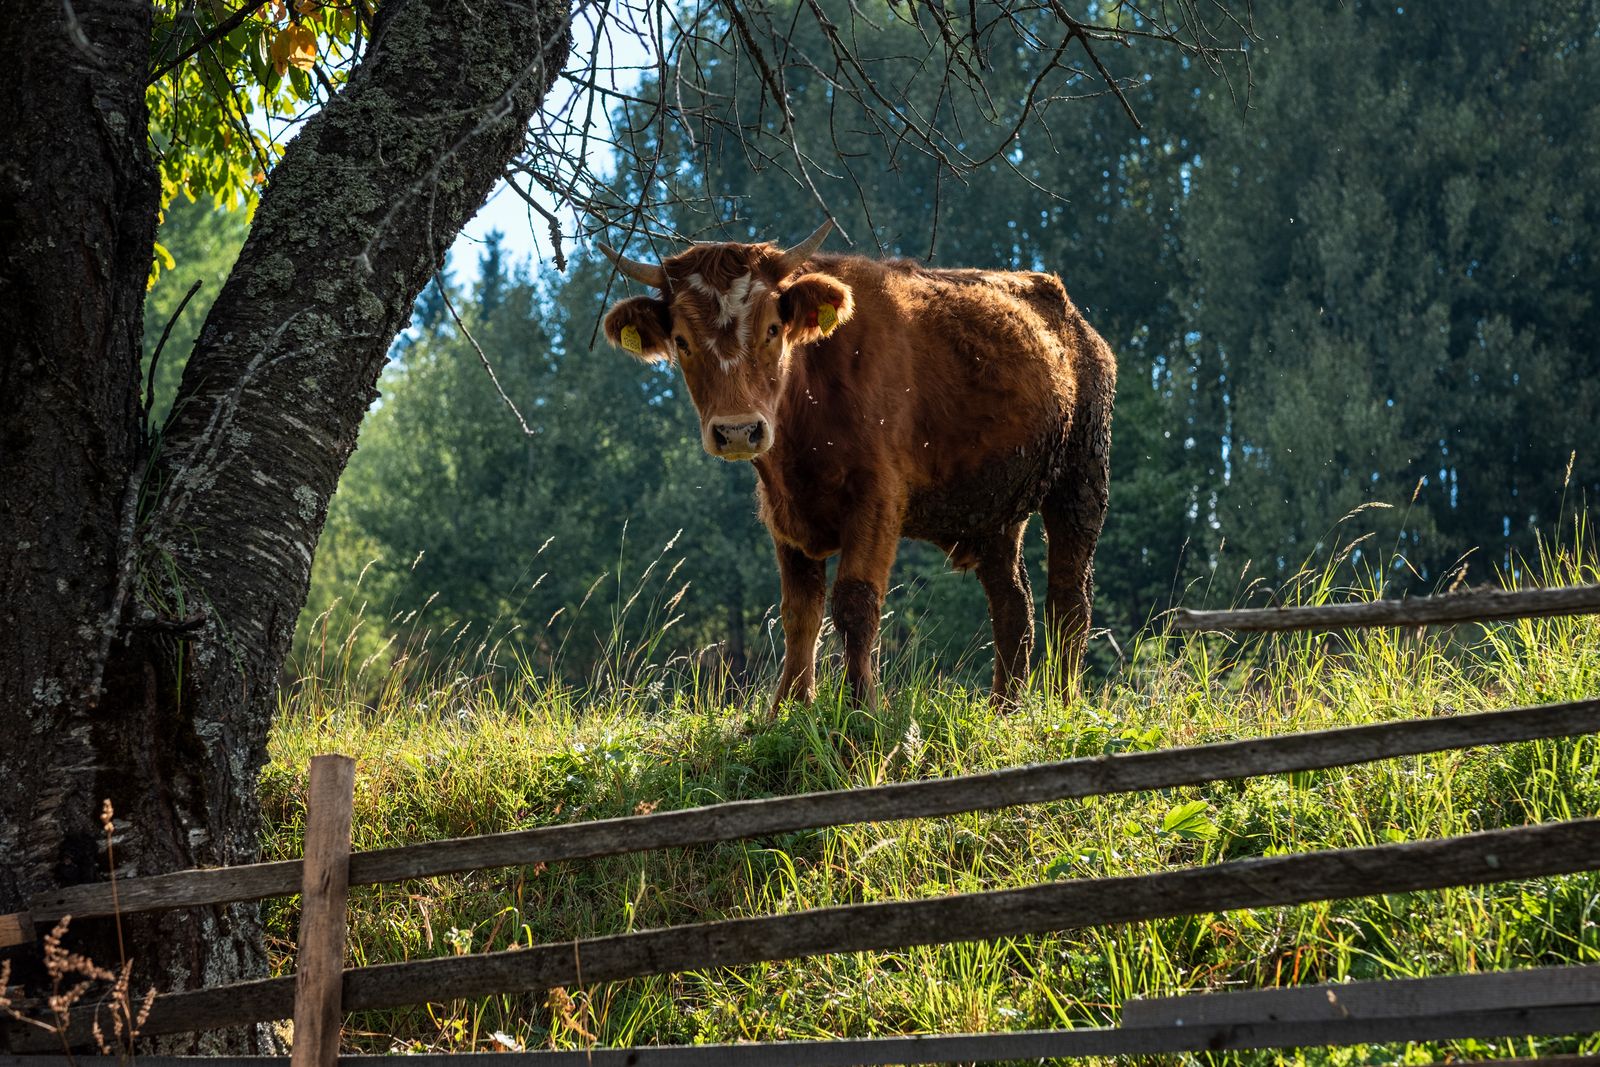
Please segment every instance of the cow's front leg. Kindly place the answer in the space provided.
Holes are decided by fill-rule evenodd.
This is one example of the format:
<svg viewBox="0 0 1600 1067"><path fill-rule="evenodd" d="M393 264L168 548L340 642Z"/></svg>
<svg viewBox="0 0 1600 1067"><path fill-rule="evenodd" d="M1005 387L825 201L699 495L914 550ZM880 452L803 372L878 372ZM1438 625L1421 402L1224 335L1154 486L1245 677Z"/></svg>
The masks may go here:
<svg viewBox="0 0 1600 1067"><path fill-rule="evenodd" d="M832 592L832 619L844 643L846 675L855 702L862 707L875 707L877 700L876 672L874 663L883 599L898 543L900 526L898 509L885 507L865 510L845 533L840 561Z"/></svg>
<svg viewBox="0 0 1600 1067"><path fill-rule="evenodd" d="M808 702L814 698L816 649L823 615L826 587L826 561L811 558L797 548L777 542L776 550L781 586L781 612L785 641L783 668L769 713L769 717L775 717L783 701L790 698Z"/></svg>

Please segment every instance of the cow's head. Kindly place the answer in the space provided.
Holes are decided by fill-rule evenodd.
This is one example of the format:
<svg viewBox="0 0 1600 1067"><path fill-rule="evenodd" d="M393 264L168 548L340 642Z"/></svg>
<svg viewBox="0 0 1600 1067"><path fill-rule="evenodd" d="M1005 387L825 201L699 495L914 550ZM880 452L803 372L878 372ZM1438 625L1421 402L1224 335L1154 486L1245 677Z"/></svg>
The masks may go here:
<svg viewBox="0 0 1600 1067"><path fill-rule="evenodd" d="M604 330L611 343L646 361L665 360L678 362L701 421L702 442L709 454L728 460L749 460L769 451L781 430L776 421L778 400L797 348L824 337L851 317L854 303L850 287L832 275L801 270L827 236L832 224L827 222L802 243L785 251L771 244L699 244L656 265L631 260L601 243L600 247L624 275L660 290L660 297L633 297L619 302L605 315Z"/></svg>

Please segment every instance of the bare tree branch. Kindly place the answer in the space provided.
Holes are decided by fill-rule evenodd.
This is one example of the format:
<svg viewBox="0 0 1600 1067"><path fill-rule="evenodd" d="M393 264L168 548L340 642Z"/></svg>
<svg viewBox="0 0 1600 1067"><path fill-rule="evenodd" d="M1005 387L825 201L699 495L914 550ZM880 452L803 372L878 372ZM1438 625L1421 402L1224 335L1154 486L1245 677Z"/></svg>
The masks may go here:
<svg viewBox="0 0 1600 1067"><path fill-rule="evenodd" d="M643 0L607 0L592 8L593 43L579 68L565 73L577 105L546 114L536 146L517 166L536 190L555 203L535 209L545 221L569 212L566 234L578 239L616 226L626 235L662 232L678 240L703 227L738 230L739 203L716 186L726 152L734 152L750 172L777 170L806 190L823 216L841 222L822 180L846 185L862 215L872 218L871 198L850 162L868 152L885 153L892 169L922 157L934 166L930 182L935 200L945 181L964 181L997 162L1017 171L1011 153L1019 138L1055 104L1111 95L1137 130L1143 128L1129 94L1140 78L1111 69L1103 45L1174 49L1234 85L1231 71L1237 61L1249 89L1248 46L1254 35L1251 0L1118 0L1079 17L1065 0L1016 0L955 6L933 0L891 0L887 20L873 20L852 0L808 0L779 9L764 1L698 0L679 6L652 5ZM788 95L801 83L820 86L829 103L824 123L799 121ZM1026 65L1027 76L1008 94L996 94L995 56ZM1066 50L1075 39L1088 57L1083 68L1065 62ZM616 61L625 43L646 54L640 63ZM596 155L609 156L612 174L597 172ZM596 119L607 111L616 119L608 131ZM693 172L682 170L684 158L696 159Z"/></svg>
<svg viewBox="0 0 1600 1067"><path fill-rule="evenodd" d="M515 417L524 435L530 437L537 436L537 431L530 428L520 411L503 388L489 359L481 346L468 328L455 308L449 296L448 288L437 270L434 274L434 282L444 304L457 327L472 346L500 397Z"/></svg>

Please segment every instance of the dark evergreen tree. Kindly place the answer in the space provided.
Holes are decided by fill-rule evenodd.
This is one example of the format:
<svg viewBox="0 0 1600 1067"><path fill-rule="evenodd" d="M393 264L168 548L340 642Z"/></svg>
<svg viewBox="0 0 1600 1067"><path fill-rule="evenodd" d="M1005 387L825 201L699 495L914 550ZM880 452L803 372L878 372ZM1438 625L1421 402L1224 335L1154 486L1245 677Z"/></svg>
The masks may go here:
<svg viewBox="0 0 1600 1067"><path fill-rule="evenodd" d="M1293 568L1328 545L1329 527L1347 511L1371 500L1400 506L1393 511L1364 513L1359 528L1379 530L1384 551L1397 542L1421 580L1435 582L1465 551L1484 549L1476 578L1515 563L1557 519L1569 457L1577 450L1568 500L1600 489L1600 456L1587 446L1587 429L1600 413L1600 353L1592 342L1600 325L1600 261L1593 252L1600 215L1600 128L1599 3L1537 7L1505 3L1467 6L1299 3L1261 52L1254 110L1244 123L1218 122L1196 180L1183 241L1190 277L1184 297L1197 352L1215 368L1200 383L1221 400L1226 477L1218 488L1218 523L1232 545L1272 569ZM1212 87L1213 111L1229 107Z"/></svg>

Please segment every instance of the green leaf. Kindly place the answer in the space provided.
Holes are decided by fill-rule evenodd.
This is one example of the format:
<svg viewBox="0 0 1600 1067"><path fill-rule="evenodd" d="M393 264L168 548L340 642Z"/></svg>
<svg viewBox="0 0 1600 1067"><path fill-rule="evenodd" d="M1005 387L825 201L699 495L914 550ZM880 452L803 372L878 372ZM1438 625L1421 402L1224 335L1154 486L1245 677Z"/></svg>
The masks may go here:
<svg viewBox="0 0 1600 1067"><path fill-rule="evenodd" d="M1209 804L1202 800L1195 800L1180 805L1169 811L1163 820L1161 832L1191 840L1208 840L1216 837L1218 833L1217 827L1208 815Z"/></svg>

